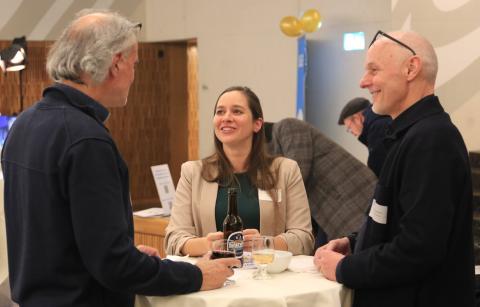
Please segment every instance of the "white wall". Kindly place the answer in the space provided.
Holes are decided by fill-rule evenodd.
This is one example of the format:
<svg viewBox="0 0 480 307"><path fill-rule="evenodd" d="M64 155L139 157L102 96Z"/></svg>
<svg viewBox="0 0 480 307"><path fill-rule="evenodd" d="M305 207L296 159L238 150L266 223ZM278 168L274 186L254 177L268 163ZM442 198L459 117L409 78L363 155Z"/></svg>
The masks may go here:
<svg viewBox="0 0 480 307"><path fill-rule="evenodd" d="M89 8L100 9L110 9L118 12L134 20L143 21L145 14L145 0L137 0L133 1L127 0L0 0L0 39L9 40L15 37L25 35L28 40L56 40L63 30L74 17L77 12L83 9Z"/></svg>
<svg viewBox="0 0 480 307"><path fill-rule="evenodd" d="M227 0L202 0L188 1L152 0L147 2L147 13L146 40L151 41L159 41L192 38L197 38L199 59L200 153L201 158L211 153L213 149L212 119L214 104L220 92L231 85L245 85L251 87L261 99L267 121L275 121L295 114L296 80L296 40L285 37L280 31L278 25L282 17L291 14L297 14L299 1L279 0L245 0L241 1Z"/></svg>
<svg viewBox="0 0 480 307"><path fill-rule="evenodd" d="M228 86L237 84L250 86L260 97L267 121L276 121L286 117L295 117L296 89L296 39L284 36L279 29L279 23L282 17L289 15L300 17L305 10L312 8L319 10L323 17L323 26L319 31L306 35L309 42L309 74L307 78L306 102L307 106L307 120L320 128L323 132L349 150L361 160L366 161L366 149L352 136L346 134L343 127L339 127L336 123L337 116L347 100L355 96L366 95L358 86L358 80L362 70L363 52L347 53L342 50L342 31L357 31L361 30L373 32L378 28L378 20L389 20L390 4L384 0L350 1L265 0L261 1L253 0L238 1L232 0L184 0L180 1L156 0L147 0L147 15L146 40L151 41L159 41L192 38L197 38L199 45L200 157L211 153L213 143L211 121L214 103L219 93Z"/></svg>
<svg viewBox="0 0 480 307"><path fill-rule="evenodd" d="M306 94L307 104L306 109L307 121L315 125L325 134L338 143L362 161L366 162L368 150L353 136L345 131L345 127L337 124L339 114L346 102L355 97L364 97L370 99L370 94L359 87L359 81L363 73L363 61L367 51L343 51L343 33L364 31L366 38L366 44L379 28L388 28L390 24L390 2L382 0L366 0L364 1L322 1L318 8L322 14L324 21L320 30L307 36L309 41L308 47L309 73L307 77L307 87ZM304 8L312 7L316 1L305 1Z"/></svg>
<svg viewBox="0 0 480 307"><path fill-rule="evenodd" d="M439 63L439 72L437 80L436 92L440 98L442 104L462 134L469 150L480 150L480 140L478 136L480 129L480 88L478 80L480 69L480 19L477 14L480 10L480 0L431 0L427 1L403 0L401 1L393 1L392 10L392 27L412 29L428 37L437 52Z"/></svg>

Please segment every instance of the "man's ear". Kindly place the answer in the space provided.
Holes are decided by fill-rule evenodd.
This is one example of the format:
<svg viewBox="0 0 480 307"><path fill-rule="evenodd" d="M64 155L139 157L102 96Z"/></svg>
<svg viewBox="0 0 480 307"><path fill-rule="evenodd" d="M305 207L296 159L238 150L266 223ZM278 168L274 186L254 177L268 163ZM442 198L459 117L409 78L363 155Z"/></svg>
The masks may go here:
<svg viewBox="0 0 480 307"><path fill-rule="evenodd" d="M423 63L419 56L413 56L408 60L407 67L407 81L411 81L416 78L416 77L420 72L423 66Z"/></svg>
<svg viewBox="0 0 480 307"><path fill-rule="evenodd" d="M120 62L122 58L122 54L120 53L118 53L113 56L112 63L110 67L109 71L112 76L117 76L119 72L119 62Z"/></svg>

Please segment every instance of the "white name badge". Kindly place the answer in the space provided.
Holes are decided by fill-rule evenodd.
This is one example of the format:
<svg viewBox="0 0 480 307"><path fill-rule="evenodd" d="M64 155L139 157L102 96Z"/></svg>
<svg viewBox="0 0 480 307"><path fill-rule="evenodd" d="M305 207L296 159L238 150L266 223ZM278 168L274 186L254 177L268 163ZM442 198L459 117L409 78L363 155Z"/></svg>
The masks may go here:
<svg viewBox="0 0 480 307"><path fill-rule="evenodd" d="M271 197L268 192L264 190L258 189L258 199L261 201L268 201L273 202L272 198ZM275 191L277 191L277 201L280 202L281 202L281 191L280 189Z"/></svg>
<svg viewBox="0 0 480 307"><path fill-rule="evenodd" d="M388 208L389 207L378 204L374 198L373 200L369 215L374 221L381 224L386 224L387 222L387 218Z"/></svg>

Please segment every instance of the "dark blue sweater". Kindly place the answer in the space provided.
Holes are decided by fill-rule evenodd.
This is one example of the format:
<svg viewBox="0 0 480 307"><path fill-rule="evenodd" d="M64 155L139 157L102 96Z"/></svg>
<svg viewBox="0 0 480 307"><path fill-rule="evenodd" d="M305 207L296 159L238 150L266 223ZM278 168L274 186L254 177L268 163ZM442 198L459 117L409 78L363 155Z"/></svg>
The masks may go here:
<svg viewBox="0 0 480 307"><path fill-rule="evenodd" d="M195 266L185 263L177 263L148 256L138 251L133 244L133 224L129 190L128 169L108 131L103 124L109 112L101 105L79 91L62 84L56 84L45 90L43 99L18 117L7 138L2 154L2 163L5 180L5 209L10 278L13 299L22 306L52 307L57 306L133 306L135 293L149 295L164 295L190 292L199 290L202 280L201 271Z"/></svg>
<svg viewBox="0 0 480 307"><path fill-rule="evenodd" d="M355 290L353 307L450 307L455 306L474 307L474 268L472 226L472 185L468 155L461 135L441 106L437 96L429 95L415 103L396 118L391 125L391 133L387 134L386 143L389 149L374 195L374 200L365 223L356 238L351 237L354 249L353 255L346 256L337 267L336 276L338 281Z"/></svg>

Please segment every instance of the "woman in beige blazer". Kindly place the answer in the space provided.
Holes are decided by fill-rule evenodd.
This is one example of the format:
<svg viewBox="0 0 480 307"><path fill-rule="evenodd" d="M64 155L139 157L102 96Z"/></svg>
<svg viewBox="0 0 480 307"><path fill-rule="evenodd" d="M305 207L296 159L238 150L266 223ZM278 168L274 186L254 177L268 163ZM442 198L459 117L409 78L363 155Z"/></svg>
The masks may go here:
<svg viewBox="0 0 480 307"><path fill-rule="evenodd" d="M232 87L225 90L219 97L215 106L213 122L215 134L215 153L203 160L187 162L183 164L165 240L167 254L200 256L208 252L212 241L223 237L223 233L218 231L221 227L216 220L216 211L221 202L217 198L226 187L240 185L239 178L243 175L254 191L258 190L258 194L254 196L257 212L258 227L244 230L244 239L261 234L274 236L276 249L288 250L295 254L311 254L313 249L313 237L311 231L310 213L305 189L298 165L292 160L280 157L275 158L268 155L265 150L265 140L263 124L263 114L258 97L247 87ZM242 218L241 208L243 203L239 201L239 210Z"/></svg>

